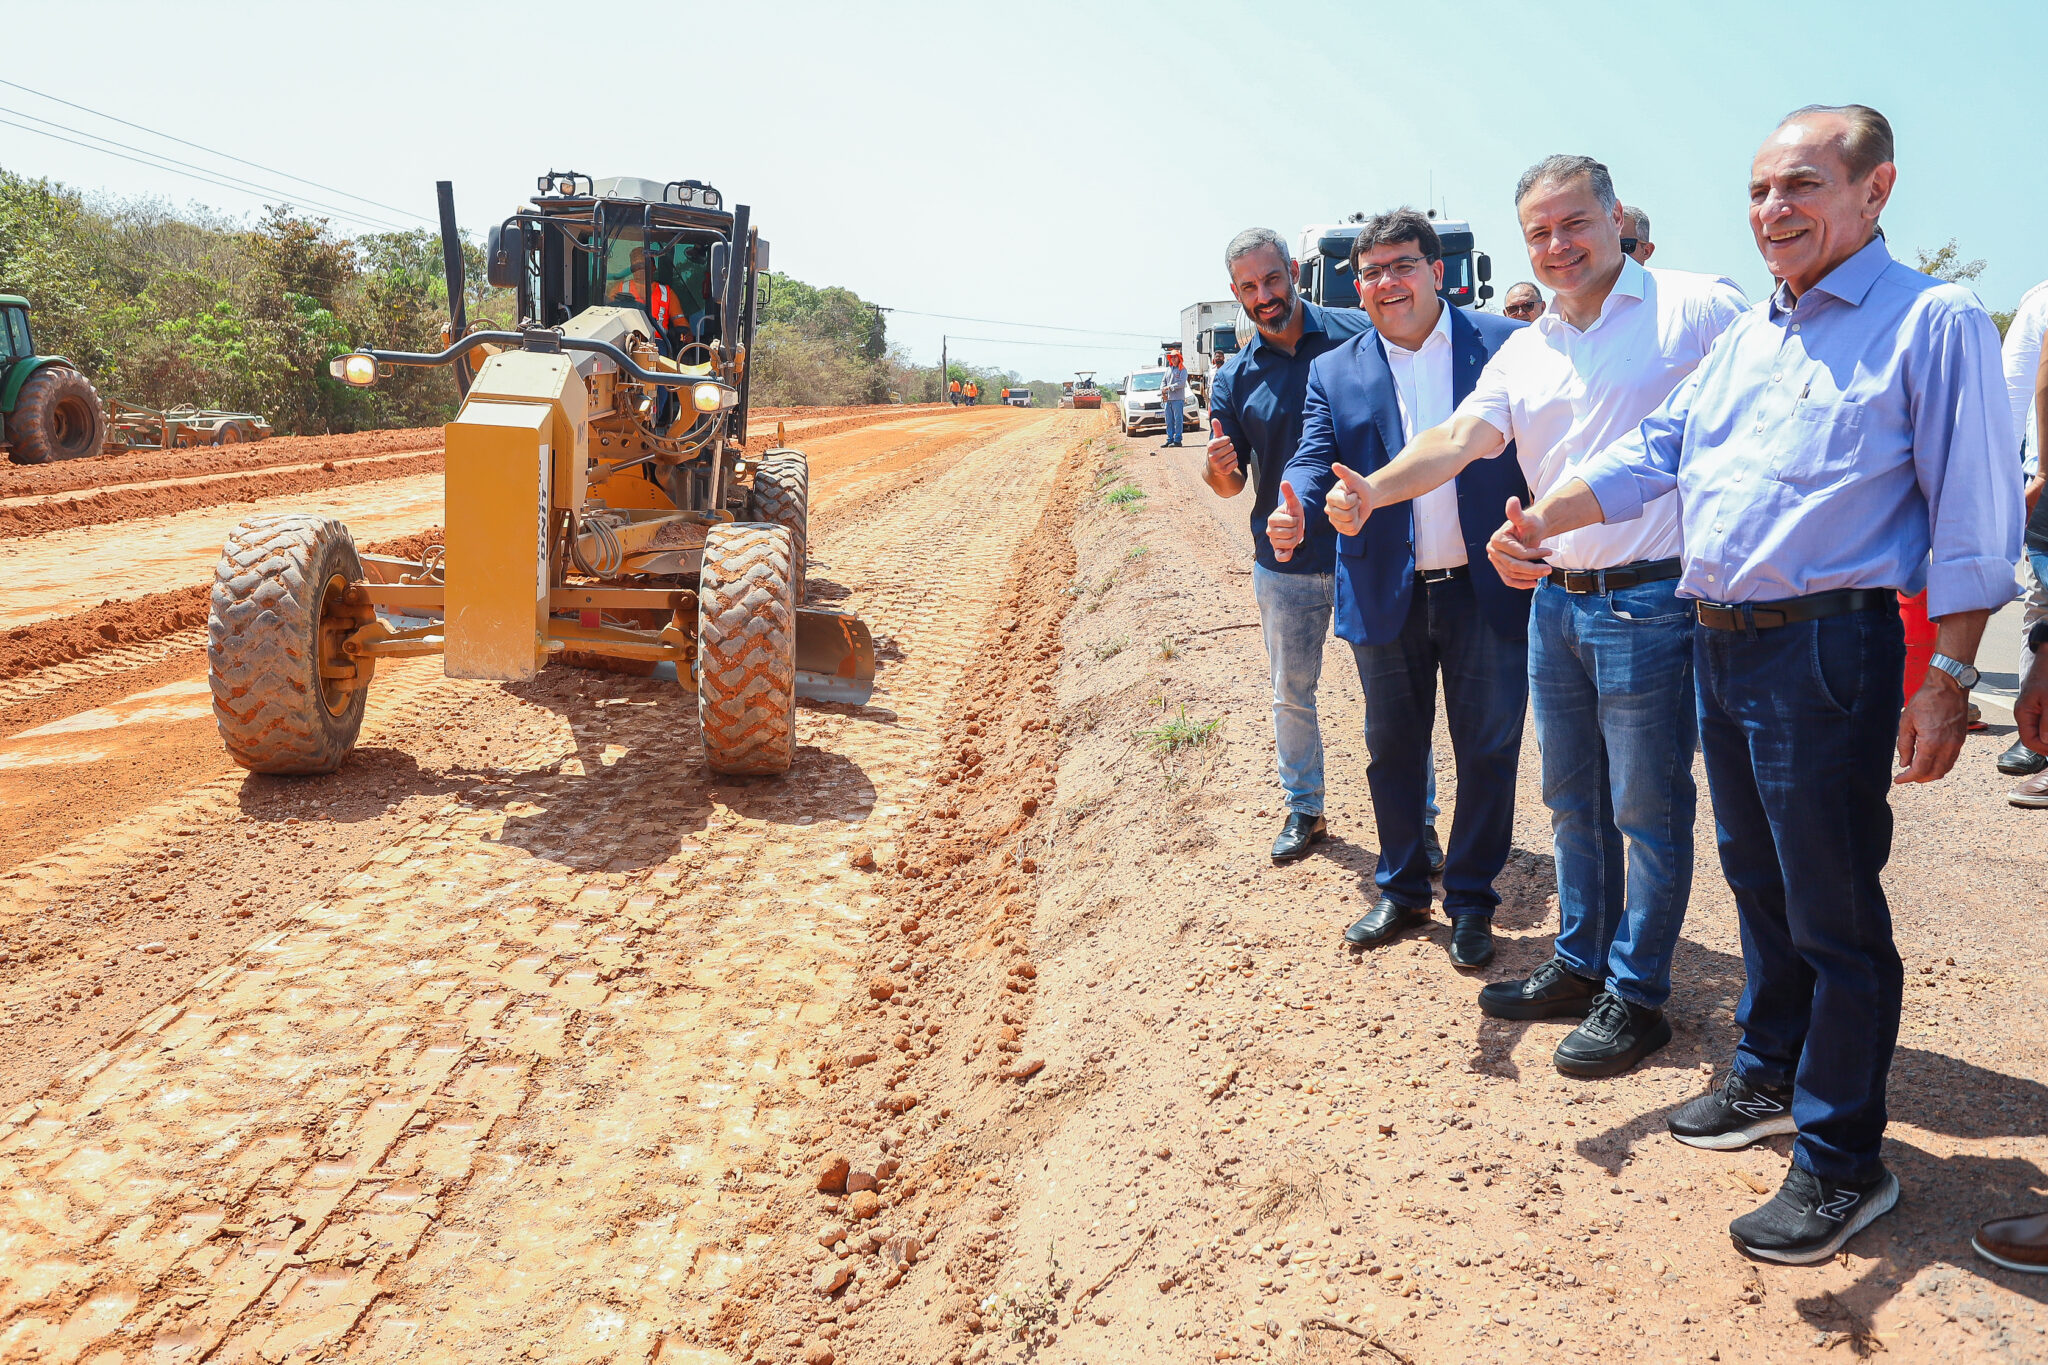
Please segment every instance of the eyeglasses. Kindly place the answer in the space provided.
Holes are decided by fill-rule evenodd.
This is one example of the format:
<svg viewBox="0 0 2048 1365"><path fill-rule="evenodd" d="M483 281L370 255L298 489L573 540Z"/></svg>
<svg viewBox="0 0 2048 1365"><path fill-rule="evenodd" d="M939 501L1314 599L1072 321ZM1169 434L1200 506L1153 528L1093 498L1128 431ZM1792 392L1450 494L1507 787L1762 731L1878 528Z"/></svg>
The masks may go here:
<svg viewBox="0 0 2048 1365"><path fill-rule="evenodd" d="M1422 256L1405 256L1380 265L1365 265L1358 268L1357 274L1361 284L1368 286L1376 285L1386 277L1400 282L1412 279L1427 263Z"/></svg>
<svg viewBox="0 0 2048 1365"><path fill-rule="evenodd" d="M1502 309L1505 314L1514 317L1535 317L1540 311L1541 305L1531 299L1509 304Z"/></svg>

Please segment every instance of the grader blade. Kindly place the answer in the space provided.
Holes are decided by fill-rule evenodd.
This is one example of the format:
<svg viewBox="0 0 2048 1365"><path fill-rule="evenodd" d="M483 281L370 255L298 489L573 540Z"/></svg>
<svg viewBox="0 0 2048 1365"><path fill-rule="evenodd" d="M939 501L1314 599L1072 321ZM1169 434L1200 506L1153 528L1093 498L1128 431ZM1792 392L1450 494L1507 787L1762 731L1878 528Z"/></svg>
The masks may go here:
<svg viewBox="0 0 2048 1365"><path fill-rule="evenodd" d="M872 696L876 664L873 642L868 627L856 616L834 612L803 610L798 611L796 650L796 695L818 701L865 705Z"/></svg>

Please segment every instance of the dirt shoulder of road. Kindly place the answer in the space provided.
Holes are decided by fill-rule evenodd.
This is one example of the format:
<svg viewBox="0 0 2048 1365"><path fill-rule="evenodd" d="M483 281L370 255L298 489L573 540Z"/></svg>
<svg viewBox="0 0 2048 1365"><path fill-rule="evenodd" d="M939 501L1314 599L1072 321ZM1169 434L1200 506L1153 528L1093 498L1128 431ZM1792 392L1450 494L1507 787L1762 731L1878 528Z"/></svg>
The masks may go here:
<svg viewBox="0 0 2048 1365"><path fill-rule="evenodd" d="M769 1340L800 1324L807 1351L851 1365L900 1360L1468 1360L1473 1358L1823 1361L1888 1349L1894 1359L2025 1360L2048 1322L2035 1286L1970 1258L1967 1222L2025 1200L2039 1168L2016 1157L2032 1118L2001 1112L2000 1081L2036 1104L2036 1079L1945 1072L1994 1118L1957 1124L1928 1099L1941 1051L1910 1024L1894 1086L1893 1162L1917 1197L1827 1266L1801 1270L1749 1263L1730 1246L1725 1223L1776 1190L1788 1143L1709 1155L1670 1142L1661 1119L1726 1063L1741 972L1733 918L1703 824L1698 884L1672 1008L1678 1040L1634 1075L1592 1084L1557 1076L1548 1054L1568 1026L1485 1021L1473 1003L1482 982L1522 975L1547 956L1557 910L1532 736L1524 751L1514 853L1501 880L1500 958L1486 974L1459 973L1446 959L1447 922L1363 957L1342 948L1340 931L1370 903L1374 851L1351 659L1333 643L1322 684L1334 838L1305 864L1274 869L1264 855L1280 815L1241 501L1218 510L1188 458L1171 464L1152 443L1103 440L1063 486L1014 619L947 723L953 765L937 774L890 881L900 942L866 964L875 990L832 1075L832 1110L778 1219L804 1233L750 1322ZM890 1004L908 966L922 998L954 1001L944 1043L903 1033ZM937 1237L936 1264L905 1264L872 1229ZM1924 971L1974 996L1991 978L1937 958ZM837 1178L877 1186L872 1223ZM1444 830L1456 814L1455 779L1444 763Z"/></svg>

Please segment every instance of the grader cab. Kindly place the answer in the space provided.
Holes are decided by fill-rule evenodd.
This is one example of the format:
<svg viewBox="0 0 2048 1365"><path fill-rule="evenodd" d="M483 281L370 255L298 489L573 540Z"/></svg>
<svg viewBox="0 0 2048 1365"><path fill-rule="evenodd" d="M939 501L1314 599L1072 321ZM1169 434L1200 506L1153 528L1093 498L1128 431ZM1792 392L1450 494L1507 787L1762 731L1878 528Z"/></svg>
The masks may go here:
<svg viewBox="0 0 2048 1365"><path fill-rule="evenodd" d="M437 354L364 349L331 362L335 379L366 387L398 365L454 365L463 403L446 430L445 542L413 561L359 554L341 522L319 516L258 516L230 534L212 588L208 652L215 713L226 748L243 767L266 773L330 773L353 748L378 660L440 653L449 677L519 682L566 655L652 669L666 662L696 694L704 758L714 773L782 773L793 761L795 697L864 704L872 691L875 658L869 630L853 615L804 609L809 478L804 454L749 437L748 358L768 253L743 204L727 210L717 189L696 181L604 180L550 171L531 202L489 233L490 282L517 292L518 331L469 331L462 315L463 271L449 185L440 188L453 343Z"/></svg>

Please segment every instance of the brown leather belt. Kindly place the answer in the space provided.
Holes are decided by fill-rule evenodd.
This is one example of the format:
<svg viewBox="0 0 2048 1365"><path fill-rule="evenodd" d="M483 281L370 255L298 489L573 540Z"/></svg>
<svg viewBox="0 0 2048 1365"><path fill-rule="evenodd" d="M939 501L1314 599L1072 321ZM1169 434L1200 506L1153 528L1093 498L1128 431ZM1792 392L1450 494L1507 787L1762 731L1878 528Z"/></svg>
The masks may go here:
<svg viewBox="0 0 2048 1365"><path fill-rule="evenodd" d="M1700 601L1695 604L1698 623L1710 629L1732 632L1771 628L1868 609L1883 608L1897 609L1897 595L1893 589L1845 589L1768 602L1725 604Z"/></svg>
<svg viewBox="0 0 2048 1365"><path fill-rule="evenodd" d="M1551 580L1570 594L1602 594L1643 584L1679 578L1683 569L1679 558L1671 557L1653 561L1640 561L1614 568L1595 570L1562 569L1553 574Z"/></svg>

